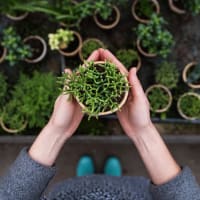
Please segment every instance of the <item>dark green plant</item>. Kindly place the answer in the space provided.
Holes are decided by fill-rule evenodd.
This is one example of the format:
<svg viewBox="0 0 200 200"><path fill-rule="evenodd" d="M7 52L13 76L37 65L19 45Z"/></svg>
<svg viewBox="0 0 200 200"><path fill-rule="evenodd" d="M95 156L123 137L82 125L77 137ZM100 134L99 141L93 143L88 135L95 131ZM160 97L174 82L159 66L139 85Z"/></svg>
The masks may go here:
<svg viewBox="0 0 200 200"><path fill-rule="evenodd" d="M139 25L136 30L137 36L140 41L142 48L146 49L148 53L153 53L161 56L164 58L168 57L167 56L171 51L171 49L174 44L174 40L172 35L169 31L164 28L164 25L167 24L165 20L161 17L155 14L153 14L149 23L147 24L139 24Z"/></svg>
<svg viewBox="0 0 200 200"><path fill-rule="evenodd" d="M182 111L185 115L189 117L196 118L200 119L200 98L196 97L198 96L191 95L187 95L182 97L181 98L180 103L180 107Z"/></svg>
<svg viewBox="0 0 200 200"><path fill-rule="evenodd" d="M20 36L18 35L13 27L9 27L3 30L2 46L6 48L7 50L7 54L5 58L9 63L10 66L12 66L16 65L19 61L23 61L26 58L31 57L32 54L31 49L29 45L24 44Z"/></svg>
<svg viewBox="0 0 200 200"><path fill-rule="evenodd" d="M189 71L187 79L188 84L189 83L195 83L193 84L197 83L200 83L200 64L196 64L198 65L195 65L191 71L192 72Z"/></svg>
<svg viewBox="0 0 200 200"><path fill-rule="evenodd" d="M64 93L69 94L77 98L85 107L83 111L89 115L89 117L93 116L97 117L100 112L112 111L118 108L119 104L124 96L125 93L128 89L128 83L124 76L119 71L113 63L107 62L101 64L95 65L94 62L87 62L78 68L77 71L70 74L64 74L61 80L62 83L68 83L68 87L65 87Z"/></svg>
<svg viewBox="0 0 200 200"><path fill-rule="evenodd" d="M155 72L155 77L156 83L158 83L166 86L170 89L175 88L177 85L179 79L179 75L180 75L177 67L175 63L172 63L165 61L158 66Z"/></svg>
<svg viewBox="0 0 200 200"><path fill-rule="evenodd" d="M2 110L3 105L4 106L5 105L7 92L7 87L8 87L5 76L1 73L0 74L0 114Z"/></svg>
<svg viewBox="0 0 200 200"><path fill-rule="evenodd" d="M200 0L190 0L188 1L182 0L183 5L185 9L192 13L194 15L198 15L200 12Z"/></svg>
<svg viewBox="0 0 200 200"><path fill-rule="evenodd" d="M135 51L131 49L121 49L116 52L116 56L122 63L126 68L130 68L133 64L134 63L138 61L138 55L137 51Z"/></svg>

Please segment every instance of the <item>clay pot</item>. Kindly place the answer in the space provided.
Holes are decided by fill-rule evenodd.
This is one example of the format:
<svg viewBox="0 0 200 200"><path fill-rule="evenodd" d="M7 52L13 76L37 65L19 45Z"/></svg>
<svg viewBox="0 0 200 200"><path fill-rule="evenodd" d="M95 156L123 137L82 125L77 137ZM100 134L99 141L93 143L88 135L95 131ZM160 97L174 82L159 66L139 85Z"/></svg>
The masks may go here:
<svg viewBox="0 0 200 200"><path fill-rule="evenodd" d="M194 117L190 117L185 114L182 110L180 104L183 97L188 96L193 96L199 98L200 101L200 95L197 93L192 92L188 92L179 97L177 104L177 108L179 113L184 119L191 120L195 120L198 118Z"/></svg>
<svg viewBox="0 0 200 200"><path fill-rule="evenodd" d="M122 107L126 102L128 97L129 91L126 91L122 100L119 104L119 106L115 109L111 111L101 112L97 115L99 116L102 116L111 114L121 109ZM128 84L128 82L127 77L123 70L123 69L118 68L121 73L125 75L125 78ZM76 98L77 101L82 108L85 109L85 105L80 102L78 98ZM93 63L96 65L103 64L106 62L102 61L97 61ZM87 67L86 65L85 67Z"/></svg>
<svg viewBox="0 0 200 200"><path fill-rule="evenodd" d="M70 51L69 47L65 49L59 49L59 52L63 55L69 57L76 55L80 50L82 45L82 38L80 34L78 32L74 31L73 32L73 33L75 37L78 42L78 46L74 48L74 49Z"/></svg>
<svg viewBox="0 0 200 200"><path fill-rule="evenodd" d="M28 12L26 12L18 16L15 16L8 14L5 15L10 19L14 21L19 21L24 19L28 16Z"/></svg>
<svg viewBox="0 0 200 200"><path fill-rule="evenodd" d="M134 18L138 21L142 23L147 23L151 20L147 19L143 19L137 15L136 11L136 7L139 1L140 0L135 0L132 5L132 14ZM157 15L158 14L160 13L160 6L157 0L151 0L152 4L154 4L156 9L155 11Z"/></svg>
<svg viewBox="0 0 200 200"><path fill-rule="evenodd" d="M136 69L138 72L141 67L142 61L141 62L141 58L138 54L138 61L136 66L130 66L132 67L136 67Z"/></svg>
<svg viewBox="0 0 200 200"><path fill-rule="evenodd" d="M103 42L96 38L89 38L85 40L82 44L79 52L79 56L82 62L83 60L83 63L85 59L87 59L86 57L84 60L82 53L82 47L86 44L88 43L86 42L93 41L97 43L103 48L105 48L105 44L104 46Z"/></svg>
<svg viewBox="0 0 200 200"><path fill-rule="evenodd" d="M96 12L95 15L93 17L95 22L97 25L98 26L103 29L111 29L115 27L119 22L120 18L120 13L119 9L115 6L112 6L113 10L113 12L114 12L116 16L114 21L110 24L105 24L99 20L98 14Z"/></svg>
<svg viewBox="0 0 200 200"><path fill-rule="evenodd" d="M29 36L24 39L24 43L30 45L31 49L33 50L33 54L32 58L26 58L25 61L29 63L37 63L41 61L45 56L47 52L47 45L44 39L39 36ZM36 56L33 55L36 54ZM40 51L42 52L39 52Z"/></svg>
<svg viewBox="0 0 200 200"><path fill-rule="evenodd" d="M147 57L152 58L157 56L157 54L145 52L142 48L140 44L140 40L138 38L136 42L136 43L138 51L144 56Z"/></svg>
<svg viewBox="0 0 200 200"><path fill-rule="evenodd" d="M188 64L187 64L184 69L182 74L182 78L185 83L190 87L194 89L196 89L200 88L200 82L196 84L190 83L186 80L189 79L187 77L189 70L197 64L197 62L192 62Z"/></svg>
<svg viewBox="0 0 200 200"><path fill-rule="evenodd" d="M186 12L186 10L179 8L175 5L173 0L168 0L168 2L170 9L174 12L178 14L185 14Z"/></svg>
<svg viewBox="0 0 200 200"><path fill-rule="evenodd" d="M7 49L0 45L0 53L1 51L0 59L0 63L2 63L3 62L5 58L7 53Z"/></svg>
<svg viewBox="0 0 200 200"><path fill-rule="evenodd" d="M147 97L149 93L155 88L160 88L164 90L168 95L169 99L168 97L168 104L164 107L161 109L153 110L153 109L150 104L150 110L156 113L162 113L167 111L170 107L172 103L172 95L170 91L166 86L160 84L156 84L151 86L145 91L145 93Z"/></svg>

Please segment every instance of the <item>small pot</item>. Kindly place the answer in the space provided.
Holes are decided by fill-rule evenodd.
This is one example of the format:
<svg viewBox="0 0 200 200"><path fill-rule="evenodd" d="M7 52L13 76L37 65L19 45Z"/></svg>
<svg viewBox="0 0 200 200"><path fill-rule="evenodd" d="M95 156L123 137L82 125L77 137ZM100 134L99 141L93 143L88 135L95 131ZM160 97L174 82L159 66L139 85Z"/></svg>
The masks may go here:
<svg viewBox="0 0 200 200"><path fill-rule="evenodd" d="M105 24L99 20L98 15L96 12L94 16L93 15L94 20L97 25L98 26L103 29L111 29L113 28L119 23L120 19L120 13L119 9L115 6L112 6L113 10L113 13L114 11L116 16L115 19L111 24L106 24L105 22Z"/></svg>
<svg viewBox="0 0 200 200"><path fill-rule="evenodd" d="M186 96L194 96L200 99L200 95L196 93L192 92L188 92L179 97L177 104L177 108L179 113L184 119L190 120L194 120L198 119L194 117L190 117L186 115L185 116L185 112L184 114L183 112L180 105L181 101L182 98Z"/></svg>
<svg viewBox="0 0 200 200"><path fill-rule="evenodd" d="M83 60L83 63L85 59L83 58L82 51L82 47L89 41L94 41L99 44L102 48L105 48L105 46L102 41L98 40L100 39L93 38L89 38L84 41L83 42L79 51L79 56L82 62Z"/></svg>
<svg viewBox="0 0 200 200"><path fill-rule="evenodd" d="M152 58L157 56L157 54L145 52L142 48L140 42L140 41L141 40L137 39L136 43L138 51L144 56L147 57Z"/></svg>
<svg viewBox="0 0 200 200"><path fill-rule="evenodd" d="M139 68L140 70L142 63L141 58L138 54L138 61L136 66L129 66L132 67L136 67L136 70L139 71Z"/></svg>
<svg viewBox="0 0 200 200"><path fill-rule="evenodd" d="M190 87L194 89L199 89L200 87L200 83L196 84L190 83L186 80L188 80L187 75L188 75L188 71L198 63L196 62L192 62L188 64L187 64L184 69L182 75L183 81Z"/></svg>
<svg viewBox="0 0 200 200"><path fill-rule="evenodd" d="M126 91L122 100L119 104L118 108L115 109L111 111L101 112L97 115L99 116L102 116L111 114L121 109L122 107L126 102L128 97L129 91ZM77 101L82 108L85 109L85 105L80 102L78 98L76 98ZM120 72L124 75L125 75L125 78L127 82L128 82L126 74L124 73L122 69L118 68ZM102 61L97 61L93 63L97 65L99 64L103 64L106 62Z"/></svg>
<svg viewBox="0 0 200 200"><path fill-rule="evenodd" d="M14 21L19 21L24 19L28 16L28 12L24 12L26 13L22 13L22 14L18 16L15 16L8 14L5 15L10 19Z"/></svg>
<svg viewBox="0 0 200 200"><path fill-rule="evenodd" d="M185 14L186 12L186 10L179 8L175 5L173 0L168 0L168 2L170 9L174 12L178 14Z"/></svg>
<svg viewBox="0 0 200 200"><path fill-rule="evenodd" d="M34 56L34 52L35 50L35 54L39 54L34 57L30 58L26 58L25 61L29 63L37 63L41 61L45 56L47 52L47 45L44 39L39 36L35 35L37 36L30 36L24 39L24 43L30 45L31 49L33 49L33 54ZM39 52L40 51L42 52Z"/></svg>
<svg viewBox="0 0 200 200"><path fill-rule="evenodd" d="M153 110L153 109L150 104L150 110L156 113L162 113L167 111L170 107L172 103L172 95L170 91L166 86L160 84L156 84L151 86L145 91L146 96L148 97L149 92L150 92L155 88L160 88L164 90L168 95L169 99L168 97L168 102L167 106L161 109Z"/></svg>
<svg viewBox="0 0 200 200"><path fill-rule="evenodd" d="M71 50L70 51L69 47L65 49L59 49L59 52L63 55L69 57L76 55L80 50L80 49L82 45L82 38L80 34L78 32L74 31L73 32L74 36L75 36L78 43L78 45L75 49Z"/></svg>
<svg viewBox="0 0 200 200"><path fill-rule="evenodd" d="M151 20L147 19L143 19L137 15L136 11L136 7L139 1L140 0L135 0L132 5L132 14L134 18L138 21L142 23L147 23ZM152 4L154 4L156 9L155 11L158 15L160 12L160 6L157 0L151 0Z"/></svg>
<svg viewBox="0 0 200 200"><path fill-rule="evenodd" d="M0 63L2 63L3 62L5 58L7 53L7 49L0 45L0 54L1 52L0 59Z"/></svg>

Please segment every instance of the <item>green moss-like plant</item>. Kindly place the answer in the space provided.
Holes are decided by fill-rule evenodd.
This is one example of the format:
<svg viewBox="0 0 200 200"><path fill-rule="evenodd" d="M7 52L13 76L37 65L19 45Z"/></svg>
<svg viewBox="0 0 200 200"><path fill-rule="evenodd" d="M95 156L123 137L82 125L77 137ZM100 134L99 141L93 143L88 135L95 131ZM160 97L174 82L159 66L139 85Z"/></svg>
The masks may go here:
<svg viewBox="0 0 200 200"><path fill-rule="evenodd" d="M7 90L8 85L7 84L5 76L1 73L0 74L0 114L2 111L2 109L5 104L6 100Z"/></svg>
<svg viewBox="0 0 200 200"><path fill-rule="evenodd" d="M137 51L135 51L131 49L121 49L116 52L116 56L122 63L125 67L129 69L134 63L138 62L138 55Z"/></svg>
<svg viewBox="0 0 200 200"><path fill-rule="evenodd" d="M164 26L166 23L166 21L161 17L155 14L153 14L149 23L147 24L139 24L139 25L136 30L137 36L140 41L141 46L149 53L151 53L156 54L161 56L164 58L166 58L170 52L174 44L174 40L172 35L169 31L164 28Z"/></svg>
<svg viewBox="0 0 200 200"><path fill-rule="evenodd" d="M177 66L176 67L175 63L172 63L165 61L166 62L162 62L159 66L157 66L156 72L155 70L155 75L156 83L164 85L170 89L175 88L177 85L179 78L179 74L180 76Z"/></svg>
<svg viewBox="0 0 200 200"><path fill-rule="evenodd" d="M190 12L194 15L198 15L200 12L200 0L193 0L185 1L187 0L182 0L183 5L186 10Z"/></svg>
<svg viewBox="0 0 200 200"><path fill-rule="evenodd" d="M188 74L187 81L188 83L197 84L195 83L200 83L200 64L198 64L194 66L191 71L190 70Z"/></svg>
<svg viewBox="0 0 200 200"><path fill-rule="evenodd" d="M65 87L64 93L69 94L77 98L79 102L83 104L85 107L83 111L89 115L89 117L93 116L97 117L99 113L103 112L116 110L121 102L125 94L129 87L128 82L125 78L119 71L114 64L107 61L106 63L96 65L94 62L88 62L78 68L77 71L70 74L65 74L61 82L64 83L68 82L68 87Z"/></svg>

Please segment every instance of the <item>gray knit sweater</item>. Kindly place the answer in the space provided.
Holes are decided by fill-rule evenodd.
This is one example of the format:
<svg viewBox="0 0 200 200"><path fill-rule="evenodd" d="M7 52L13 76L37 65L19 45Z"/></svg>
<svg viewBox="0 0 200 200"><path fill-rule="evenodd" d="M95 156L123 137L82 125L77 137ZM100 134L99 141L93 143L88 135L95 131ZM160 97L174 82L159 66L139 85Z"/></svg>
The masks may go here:
<svg viewBox="0 0 200 200"><path fill-rule="evenodd" d="M165 184L158 186L153 185L149 180L141 177L113 177L97 175L70 179L60 183L55 186L47 197L41 197L49 182L52 178L56 171L55 167L47 167L40 164L31 159L27 153L27 149L23 149L14 163L9 169L7 173L0 179L0 200L37 200L41 199L56 200L200 200L200 189L190 169L185 167L179 175L172 180Z"/></svg>

